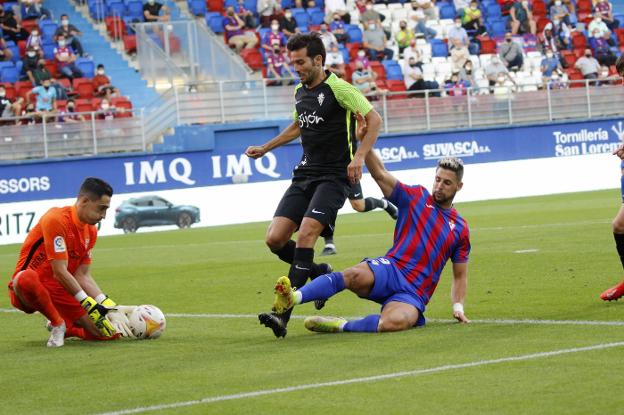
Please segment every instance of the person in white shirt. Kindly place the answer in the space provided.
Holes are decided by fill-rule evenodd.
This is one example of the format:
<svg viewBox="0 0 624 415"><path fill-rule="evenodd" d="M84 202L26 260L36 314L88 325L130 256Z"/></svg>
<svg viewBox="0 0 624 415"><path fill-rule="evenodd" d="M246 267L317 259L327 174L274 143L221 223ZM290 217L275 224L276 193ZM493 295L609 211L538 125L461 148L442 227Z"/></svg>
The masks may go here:
<svg viewBox="0 0 624 415"><path fill-rule="evenodd" d="M333 43L327 52L326 57L325 64L325 68L339 77L344 78L346 73L345 70L344 58L338 47L337 43Z"/></svg>
<svg viewBox="0 0 624 415"><path fill-rule="evenodd" d="M325 11L326 15L325 20L328 23L332 21L333 15L337 13L345 24L350 24L351 19L345 0L325 0Z"/></svg>

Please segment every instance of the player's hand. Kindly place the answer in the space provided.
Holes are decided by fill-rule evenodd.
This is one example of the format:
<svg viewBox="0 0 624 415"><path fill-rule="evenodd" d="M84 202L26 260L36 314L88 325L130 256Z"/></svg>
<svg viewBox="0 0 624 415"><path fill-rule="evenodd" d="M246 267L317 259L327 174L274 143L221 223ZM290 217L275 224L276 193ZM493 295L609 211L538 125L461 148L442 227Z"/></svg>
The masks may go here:
<svg viewBox="0 0 624 415"><path fill-rule="evenodd" d="M262 157L266 152L262 146L250 146L246 149L245 154L249 157L255 159Z"/></svg>
<svg viewBox="0 0 624 415"><path fill-rule="evenodd" d="M347 167L347 170L349 181L354 184L359 182L362 176L362 170L364 163L364 159L360 155L356 154L351 161Z"/></svg>
<svg viewBox="0 0 624 415"><path fill-rule="evenodd" d="M470 320L465 316L463 312L459 311L454 311L453 313L453 317L461 323L466 323L466 324L470 323Z"/></svg>
<svg viewBox="0 0 624 415"><path fill-rule="evenodd" d="M132 332L130 328L128 318L126 314L120 311L116 310L111 310L106 316L106 318L112 326L116 332L121 334L122 337L132 338L135 337Z"/></svg>
<svg viewBox="0 0 624 415"><path fill-rule="evenodd" d="M86 311L89 318L95 325L102 334L104 336L109 337L115 335L115 330L111 324L106 318L106 316L110 310L110 309L98 303L91 297L87 297L80 302L82 308Z"/></svg>
<svg viewBox="0 0 624 415"><path fill-rule="evenodd" d="M366 120L360 113L356 113L355 116L357 122L356 135L356 139L361 141L363 139L367 132L367 125Z"/></svg>
<svg viewBox="0 0 624 415"><path fill-rule="evenodd" d="M624 160L624 144L622 144L611 154L616 155L621 159Z"/></svg>

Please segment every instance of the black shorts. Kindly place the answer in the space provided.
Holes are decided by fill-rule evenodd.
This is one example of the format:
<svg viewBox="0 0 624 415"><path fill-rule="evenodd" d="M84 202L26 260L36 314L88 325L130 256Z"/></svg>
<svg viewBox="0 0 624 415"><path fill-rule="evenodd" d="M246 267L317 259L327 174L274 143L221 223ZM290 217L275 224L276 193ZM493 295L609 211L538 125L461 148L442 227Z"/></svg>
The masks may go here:
<svg viewBox="0 0 624 415"><path fill-rule="evenodd" d="M364 198L361 185L359 181L358 183L349 185L351 186L350 191L348 197L349 200L360 200Z"/></svg>
<svg viewBox="0 0 624 415"><path fill-rule="evenodd" d="M275 212L274 216L287 217L300 226L304 217L309 217L315 219L321 223L327 228L333 230L335 223L337 213L343 205L350 191L350 186L347 180L331 179L309 179L293 181L283 196Z"/></svg>

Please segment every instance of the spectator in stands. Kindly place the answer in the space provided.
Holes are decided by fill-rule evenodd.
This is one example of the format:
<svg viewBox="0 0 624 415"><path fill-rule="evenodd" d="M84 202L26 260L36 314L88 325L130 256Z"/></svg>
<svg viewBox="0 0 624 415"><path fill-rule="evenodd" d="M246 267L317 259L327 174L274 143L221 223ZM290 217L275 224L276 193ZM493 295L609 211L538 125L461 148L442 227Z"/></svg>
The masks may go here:
<svg viewBox="0 0 624 415"><path fill-rule="evenodd" d="M154 22L165 21L169 21L170 17L168 7L160 3L155 0L147 0L147 2L143 7L143 13L145 21L149 23Z"/></svg>
<svg viewBox="0 0 624 415"><path fill-rule="evenodd" d="M352 79L353 85L357 88L364 94L379 94L387 91L378 88L375 80L376 76L373 71L369 68L365 68L359 60L356 64L356 70L352 73Z"/></svg>
<svg viewBox="0 0 624 415"><path fill-rule="evenodd" d="M619 21L614 18L612 6L608 0L598 0L594 8L594 15L600 16L602 20L607 26L612 32L619 27Z"/></svg>
<svg viewBox="0 0 624 415"><path fill-rule="evenodd" d="M496 84L499 77L503 77L503 83L505 79L507 79L514 82L510 76L506 65L502 62L498 56L493 56L488 64L484 68L484 72L489 82L490 92L494 92L494 87Z"/></svg>
<svg viewBox="0 0 624 415"><path fill-rule="evenodd" d="M27 39L30 33L24 29L15 17L13 11L6 11L6 13L2 7L0 7L0 28L2 29L3 35L6 39L17 43L18 41Z"/></svg>
<svg viewBox="0 0 624 415"><path fill-rule="evenodd" d="M393 51L386 47L386 37L380 26L373 20L369 20L363 34L363 46L367 49L367 53L370 59L375 60L392 59L393 55Z"/></svg>
<svg viewBox="0 0 624 415"><path fill-rule="evenodd" d="M41 114L45 114L53 112L56 108L57 93L56 89L51 86L51 79L46 79L42 81L42 85L34 87L28 94L27 97L28 103L32 103L32 96L37 94L37 98L35 108L37 113Z"/></svg>
<svg viewBox="0 0 624 415"><path fill-rule="evenodd" d="M251 29L255 29L257 26L257 22L255 17L252 11L248 10L245 6L245 0L238 0L237 5L235 9L236 14L245 22L245 28Z"/></svg>
<svg viewBox="0 0 624 415"><path fill-rule="evenodd" d="M104 98L101 102L99 107L96 111L96 118L99 120L104 120L109 121L114 119L117 112L123 110L122 108L118 110L115 106L111 105L108 99Z"/></svg>
<svg viewBox="0 0 624 415"><path fill-rule="evenodd" d="M331 45L331 44L338 43L338 41L334 34L329 31L327 25L328 24L322 23L320 26L320 37L324 45L326 50L328 50Z"/></svg>
<svg viewBox="0 0 624 415"><path fill-rule="evenodd" d="M346 24L350 24L351 20L351 17L348 11L348 8L344 0L325 0L325 11L326 15L325 19L326 23L330 22L334 14L337 13Z"/></svg>
<svg viewBox="0 0 624 415"><path fill-rule="evenodd" d="M48 69L46 68L45 63L45 59L39 57L37 64L35 68L31 70L32 75L34 80L33 83L36 87L37 86L41 85L43 80L47 79L51 80L52 76Z"/></svg>
<svg viewBox="0 0 624 415"><path fill-rule="evenodd" d="M42 119L38 115L34 104L30 102L22 109L21 117L18 123L21 125L33 125Z"/></svg>
<svg viewBox="0 0 624 415"><path fill-rule="evenodd" d="M333 20L330 24L329 28L332 33L336 38L339 43L345 44L349 42L349 37L347 33L345 25L341 18L339 14L335 13L333 16Z"/></svg>
<svg viewBox="0 0 624 415"><path fill-rule="evenodd" d="M598 85L605 85L612 84L616 85L621 84L621 82L620 78L616 75L611 75L609 69L610 68L606 66L602 66L600 70L599 77L598 76L599 81Z"/></svg>
<svg viewBox="0 0 624 415"><path fill-rule="evenodd" d="M570 47L571 39L572 25L568 25L555 19L553 19L552 23L548 23L544 29L545 31L547 26L552 32L552 34L556 39L558 50L566 49Z"/></svg>
<svg viewBox="0 0 624 415"><path fill-rule="evenodd" d="M458 72L453 72L449 80L445 84L445 88L447 95L452 96L461 96L467 94L467 88L470 86L462 79L461 79Z"/></svg>
<svg viewBox="0 0 624 415"><path fill-rule="evenodd" d="M451 45L450 54L452 69L454 72L458 72L470 58L470 54L467 46L458 38L454 38Z"/></svg>
<svg viewBox="0 0 624 415"><path fill-rule="evenodd" d="M339 49L337 44L332 44L329 49L326 56L325 65L326 69L335 74L340 78L344 78L346 74L345 67L344 58L342 54Z"/></svg>
<svg viewBox="0 0 624 415"><path fill-rule="evenodd" d="M357 65L357 61L358 62L362 63L363 68L369 69L370 67L370 62L364 50L359 50L356 57L354 61ZM373 72L373 75L376 76L376 72Z"/></svg>
<svg viewBox="0 0 624 415"><path fill-rule="evenodd" d="M471 0L469 7L465 7L463 10L463 15L461 18L462 26L466 31L470 31L472 34L472 38L483 35L486 31L481 11L478 7L478 2L475 0Z"/></svg>
<svg viewBox="0 0 624 415"><path fill-rule="evenodd" d="M423 36L427 39L432 39L436 37L437 33L435 30L430 27L426 26L427 18L422 9L418 7L415 3L412 3L412 10L410 10L408 14L408 18L414 25L414 32Z"/></svg>
<svg viewBox="0 0 624 415"><path fill-rule="evenodd" d="M29 36L26 41L26 48L35 50L39 57L43 57L42 40L38 29L36 28L31 31Z"/></svg>
<svg viewBox="0 0 624 415"><path fill-rule="evenodd" d="M510 77L506 76L500 73L497 77L493 86L493 94L496 95L503 96L503 98L507 98L508 96L513 90L512 86L517 86ZM494 105L494 111L502 109L501 106ZM507 104L503 108L508 109ZM511 80L513 82L508 82Z"/></svg>
<svg viewBox="0 0 624 415"><path fill-rule="evenodd" d="M590 42L596 58L600 64L608 67L615 64L617 57L613 52L605 38L591 38Z"/></svg>
<svg viewBox="0 0 624 415"><path fill-rule="evenodd" d="M562 0L555 0L551 6L549 11L550 13L550 18L557 21L565 23L567 25L571 25L569 10L567 6L563 4Z"/></svg>
<svg viewBox="0 0 624 415"><path fill-rule="evenodd" d="M439 90L439 84L435 81L428 81L424 80L421 66L416 61L414 57L410 57L404 70L404 81L406 89L412 91L435 90ZM439 92L436 91L429 94L431 96L440 96ZM426 95L424 94L418 94L415 96L423 97Z"/></svg>
<svg viewBox="0 0 624 415"><path fill-rule="evenodd" d="M300 32L300 28L298 27L297 23L292 14L291 10L287 8L284 11L284 15L279 19L280 29L284 35L288 38L295 34Z"/></svg>
<svg viewBox="0 0 624 415"><path fill-rule="evenodd" d="M57 122L66 123L76 123L85 121L85 117L82 114L76 113L76 105L74 99L69 99L66 104L65 109L61 110L57 118Z"/></svg>
<svg viewBox="0 0 624 415"><path fill-rule="evenodd" d="M540 64L540 69L542 73L542 78L545 85L547 84L552 77L552 74L556 72L562 73L562 68L558 58L554 54L552 50L549 49L545 51L545 56L542 60Z"/></svg>
<svg viewBox="0 0 624 415"><path fill-rule="evenodd" d="M18 97L14 102L6 96L6 90L4 86L0 84L0 120L4 120L4 122L0 122L0 125L5 124L7 118L15 117L21 115L22 110L22 106L24 102L23 97Z"/></svg>
<svg viewBox="0 0 624 415"><path fill-rule="evenodd" d="M281 0L257 0L257 11L259 15L260 19L260 23L262 27L270 27L271 21L275 19L279 19L283 13L281 6Z"/></svg>
<svg viewBox="0 0 624 415"><path fill-rule="evenodd" d="M399 51L399 55L403 56L404 50L410 46L410 42L415 39L415 35L413 30L407 27L407 23L405 20L401 20L399 24L399 31L395 35L395 37Z"/></svg>
<svg viewBox="0 0 624 415"><path fill-rule="evenodd" d="M257 39L255 35L246 33L243 30L245 24L241 18L235 14L233 7L229 6L226 10L226 16L223 20L223 25L228 45L235 48L238 53L243 47L248 48L254 48L257 43Z"/></svg>
<svg viewBox="0 0 624 415"><path fill-rule="evenodd" d="M523 65L523 53L522 49L519 44L513 41L512 33L507 32L505 36L505 42L500 46L499 55L503 63L508 69L513 70L520 70Z"/></svg>
<svg viewBox="0 0 624 415"><path fill-rule="evenodd" d="M420 49L418 48L417 43L415 39L412 39L408 48L406 48L403 52L403 57L406 63L410 59L408 58L414 57L415 60L420 68L422 69L422 53Z"/></svg>
<svg viewBox="0 0 624 415"><path fill-rule="evenodd" d="M94 95L98 97L105 97L110 100L113 97L120 96L119 90L111 84L110 78L105 74L105 68L103 64L100 64L97 66L96 75L93 77L92 82L94 89Z"/></svg>
<svg viewBox="0 0 624 415"><path fill-rule="evenodd" d="M36 50L30 48L27 49L24 57L22 60L22 74L21 79L28 79L31 83L35 84L35 80L34 77L33 72L37 67L39 62L39 58Z"/></svg>
<svg viewBox="0 0 624 415"><path fill-rule="evenodd" d="M567 86L560 76L557 72L553 72L553 73L547 85L548 89L565 89Z"/></svg>
<svg viewBox="0 0 624 415"><path fill-rule="evenodd" d="M69 47L63 35L57 37L58 47L54 49L55 58L59 72L70 80L84 76L82 72L75 64L77 58L70 46Z"/></svg>
<svg viewBox="0 0 624 415"><path fill-rule="evenodd" d="M463 45L467 47L470 43L470 39L466 30L462 26L462 21L460 16L454 18L454 26L449 29L447 33L448 43L455 45L456 40L460 42L462 46Z"/></svg>
<svg viewBox="0 0 624 415"><path fill-rule="evenodd" d="M1 37L0 38L0 61L11 61L13 57L13 55L12 51L8 47L5 40Z"/></svg>
<svg viewBox="0 0 624 415"><path fill-rule="evenodd" d="M474 72L473 62L471 60L467 60L464 65L459 72L459 78L466 83L468 87L476 88L478 84L477 84Z"/></svg>
<svg viewBox="0 0 624 415"><path fill-rule="evenodd" d="M297 8L301 8L305 9L312 8L316 7L316 4L314 0L295 0L295 7Z"/></svg>
<svg viewBox="0 0 624 415"><path fill-rule="evenodd" d="M275 42L272 46L272 49L266 54L267 66L267 77L273 79L286 79L281 83L285 85L289 84L295 77L289 66L288 58L279 43Z"/></svg>
<svg viewBox="0 0 624 415"><path fill-rule="evenodd" d="M287 41L286 37L279 29L279 23L276 19L271 22L271 31L265 34L264 38L263 36L261 47L268 52L271 52L275 43L276 43L281 47L286 47Z"/></svg>
<svg viewBox="0 0 624 415"><path fill-rule="evenodd" d="M380 13L373 8L374 2L373 0L367 0L365 3L365 11L361 14L359 18L360 22L367 22L373 20L380 24L385 20L385 16Z"/></svg>
<svg viewBox="0 0 624 415"><path fill-rule="evenodd" d="M579 69L583 75L584 79L597 79L600 69L600 65L598 61L593 57L590 49L586 49L583 56L578 59L575 64L575 68Z"/></svg>
<svg viewBox="0 0 624 415"><path fill-rule="evenodd" d="M470 0L453 0L453 4L455 8L455 10L459 13L470 6Z"/></svg>
<svg viewBox="0 0 624 415"><path fill-rule="evenodd" d="M544 28L543 32L538 35L538 48L544 55L548 49L556 53L561 49L563 45L561 41L553 32L553 24L549 22Z"/></svg>
<svg viewBox="0 0 624 415"><path fill-rule="evenodd" d="M26 13L25 16L22 16L23 19L52 19L50 11L42 6L42 0L23 0L23 5L24 3Z"/></svg>
<svg viewBox="0 0 624 415"><path fill-rule="evenodd" d="M75 52L78 56L85 56L85 54L81 43L78 37L82 35L78 28L69 22L69 18L66 14L62 14L60 22L62 23L57 29L54 34L54 40L58 41L58 36L63 35L67 42Z"/></svg>
<svg viewBox="0 0 624 415"><path fill-rule="evenodd" d="M429 20L438 20L437 10L435 6L435 0L411 0L412 9L415 5L420 8Z"/></svg>
<svg viewBox="0 0 624 415"><path fill-rule="evenodd" d="M513 35L519 34L530 33L534 35L536 34L536 26L529 4L529 0L516 0L511 9L510 8L511 24L511 31Z"/></svg>
<svg viewBox="0 0 624 415"><path fill-rule="evenodd" d="M589 37L595 39L599 38L603 38L607 41L610 46L615 46L615 44L611 38L611 33L608 27L602 20L601 15L595 15L591 22L589 23L588 28Z"/></svg>

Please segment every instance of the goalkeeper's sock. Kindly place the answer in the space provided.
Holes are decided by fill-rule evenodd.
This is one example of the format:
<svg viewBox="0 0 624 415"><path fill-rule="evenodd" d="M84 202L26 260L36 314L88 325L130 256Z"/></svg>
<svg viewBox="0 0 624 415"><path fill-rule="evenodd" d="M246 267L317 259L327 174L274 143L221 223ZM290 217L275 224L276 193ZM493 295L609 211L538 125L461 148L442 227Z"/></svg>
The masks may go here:
<svg viewBox="0 0 624 415"><path fill-rule="evenodd" d="M295 254L296 244L294 240L289 240L282 248L275 250L271 251L278 256L281 260L289 264L292 264L294 259Z"/></svg>
<svg viewBox="0 0 624 415"><path fill-rule="evenodd" d="M362 332L373 333L378 332L378 327L380 319L380 315L370 315L361 319L349 321L344 325L343 330L346 332Z"/></svg>
<svg viewBox="0 0 624 415"><path fill-rule="evenodd" d="M623 268L624 266L624 234L614 233L614 237L616 244L616 248L620 258Z"/></svg>
<svg viewBox="0 0 624 415"><path fill-rule="evenodd" d="M56 308L52 302L50 295L46 288L40 282L38 274L32 270L24 270L19 273L17 279L14 283L19 294L28 304L24 305L29 306L42 314L51 322L52 326L60 326L64 321Z"/></svg>
<svg viewBox="0 0 624 415"><path fill-rule="evenodd" d="M314 280L307 284L298 291L295 302L296 304L319 300L324 300L345 289L344 279L341 272L333 272L314 279ZM299 301L299 294L301 298Z"/></svg>

